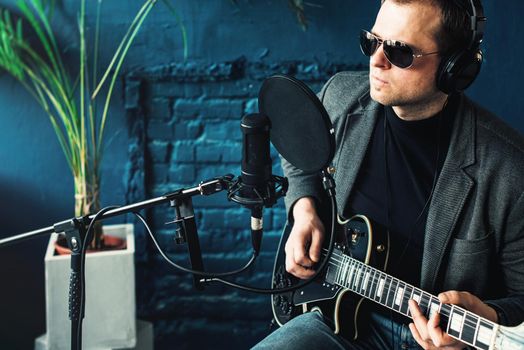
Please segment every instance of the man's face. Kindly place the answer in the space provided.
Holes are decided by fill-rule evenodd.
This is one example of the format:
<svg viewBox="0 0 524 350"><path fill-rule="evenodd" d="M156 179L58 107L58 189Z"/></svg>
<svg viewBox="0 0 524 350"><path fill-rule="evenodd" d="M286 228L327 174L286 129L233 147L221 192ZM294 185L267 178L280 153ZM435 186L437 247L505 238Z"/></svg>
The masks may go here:
<svg viewBox="0 0 524 350"><path fill-rule="evenodd" d="M370 73L371 97L376 101L384 105L405 107L426 104L442 94L436 87L435 76L440 60L440 55L431 55L415 58L411 67L404 69L392 65L384 55L382 44L370 58ZM371 32L381 38L401 41L409 45L413 50L415 54L428 53L438 51L438 47L435 38L441 23L440 12L437 8L426 4L415 3L400 5L390 1L385 1L381 7Z"/></svg>

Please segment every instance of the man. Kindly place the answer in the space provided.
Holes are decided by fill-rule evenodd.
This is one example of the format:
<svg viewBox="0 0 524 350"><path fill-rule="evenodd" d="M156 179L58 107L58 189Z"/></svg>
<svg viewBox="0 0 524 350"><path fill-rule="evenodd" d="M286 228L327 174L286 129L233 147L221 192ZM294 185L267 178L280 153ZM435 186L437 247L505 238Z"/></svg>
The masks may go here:
<svg viewBox="0 0 524 350"><path fill-rule="evenodd" d="M334 159L339 214L346 218L354 214L364 214L388 230L392 241L388 270L391 274L438 296L442 303L456 304L499 324L515 326L524 320L524 143L521 136L459 93L445 92L437 86L437 73L442 60L451 52L468 45L470 16L467 12L469 1L429 0L384 0L372 30L362 32L361 45L370 58L369 76L356 73L338 73L323 87L320 97L335 127L337 148ZM256 348L318 349L390 349L394 348L461 349L466 345L445 334L439 327L439 315L435 314L428 320L421 312L416 302L410 301L411 320L392 316L380 306L371 307L368 323L355 342L336 337L317 311L296 317L262 341ZM323 198L316 174L305 174L283 161L284 172L291 182L285 204L295 224L285 245L287 271L304 280L313 275L325 236L325 230L318 214ZM413 50L412 59L401 61L388 49L397 46Z"/></svg>

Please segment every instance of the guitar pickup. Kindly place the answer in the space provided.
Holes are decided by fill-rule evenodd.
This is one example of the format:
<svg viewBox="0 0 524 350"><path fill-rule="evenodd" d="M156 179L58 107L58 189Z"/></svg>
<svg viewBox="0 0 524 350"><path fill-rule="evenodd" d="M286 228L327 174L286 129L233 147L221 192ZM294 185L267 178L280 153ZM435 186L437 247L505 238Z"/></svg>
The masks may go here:
<svg viewBox="0 0 524 350"><path fill-rule="evenodd" d="M333 285L335 284L337 269L335 268L331 265L330 264L327 268L325 279L326 282Z"/></svg>

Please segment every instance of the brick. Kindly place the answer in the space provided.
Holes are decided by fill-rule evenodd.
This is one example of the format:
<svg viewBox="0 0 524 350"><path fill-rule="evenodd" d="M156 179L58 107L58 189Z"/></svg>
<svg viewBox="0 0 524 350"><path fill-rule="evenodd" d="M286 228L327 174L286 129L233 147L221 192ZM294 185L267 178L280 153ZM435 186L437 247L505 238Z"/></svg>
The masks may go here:
<svg viewBox="0 0 524 350"><path fill-rule="evenodd" d="M166 98L153 98L151 102L148 105L147 117L150 119L158 119L166 121L171 117L171 101Z"/></svg>
<svg viewBox="0 0 524 350"><path fill-rule="evenodd" d="M174 140L182 140L187 139L194 140L202 135L203 127L199 120L193 121L185 121L176 123L174 127L175 131L174 132Z"/></svg>
<svg viewBox="0 0 524 350"><path fill-rule="evenodd" d="M235 98L246 97L254 97L258 96L259 87L254 85L252 82L240 81L223 81L219 83L209 83L203 84L203 95L209 98L217 97L220 98L231 97L229 98L237 97Z"/></svg>
<svg viewBox="0 0 524 350"><path fill-rule="evenodd" d="M168 142L160 141L156 141L155 139L155 141L148 143L148 149L151 160L155 163L163 163L167 161L169 152L171 146Z"/></svg>
<svg viewBox="0 0 524 350"><path fill-rule="evenodd" d="M195 181L195 177L196 171L194 165L177 165L173 164L169 171L169 180L173 182L180 183L184 183L193 184Z"/></svg>
<svg viewBox="0 0 524 350"><path fill-rule="evenodd" d="M245 74L252 79L259 80L263 80L273 75L277 74L294 75L296 71L297 62L291 61L286 62L272 63L267 64L260 62L256 62L250 63Z"/></svg>
<svg viewBox="0 0 524 350"><path fill-rule="evenodd" d="M198 116L208 119L240 119L243 111L243 100L235 99L204 99L201 98L197 99L179 99L174 102L174 117L177 119L181 119L194 118Z"/></svg>
<svg viewBox="0 0 524 350"><path fill-rule="evenodd" d="M188 118L193 118L201 115L202 105L202 99L195 100L191 99L181 99L183 98L175 100L174 105L174 109L173 113L175 119Z"/></svg>
<svg viewBox="0 0 524 350"><path fill-rule="evenodd" d="M244 114L244 115L254 113L258 113L259 111L258 102L258 98L251 98L253 99L248 99L245 105Z"/></svg>
<svg viewBox="0 0 524 350"><path fill-rule="evenodd" d="M173 127L170 123L153 119L148 121L147 128L147 135L149 139L165 140L169 140L173 139Z"/></svg>
<svg viewBox="0 0 524 350"><path fill-rule="evenodd" d="M239 163L241 162L242 154L242 145L239 141L238 143L232 144L223 145L220 149L221 158L222 162L227 163Z"/></svg>
<svg viewBox="0 0 524 350"><path fill-rule="evenodd" d="M187 143L177 142L174 147L174 150L173 161L178 162L193 162L195 159L195 147L193 144Z"/></svg>
<svg viewBox="0 0 524 350"><path fill-rule="evenodd" d="M154 164L152 168L152 173L151 180L155 183L164 183L167 181L168 173L168 166L165 164Z"/></svg>
<svg viewBox="0 0 524 350"><path fill-rule="evenodd" d="M219 144L213 144L215 145L207 144L205 145L197 145L196 148L196 161L199 162L218 162L220 161L220 157L221 155L219 149Z"/></svg>
<svg viewBox="0 0 524 350"><path fill-rule="evenodd" d="M157 81L155 82L150 82L148 85L148 92L150 96L155 97L184 97L185 95L184 87L178 83L166 81Z"/></svg>
<svg viewBox="0 0 524 350"><path fill-rule="evenodd" d="M243 109L243 101L238 99L212 99L210 100L204 100L202 105L203 113L205 118L232 119L240 119L242 115Z"/></svg>
<svg viewBox="0 0 524 350"><path fill-rule="evenodd" d="M209 141L227 141L225 140L242 141L242 133L240 127L240 119L232 121L209 121L204 124L204 131L205 139Z"/></svg>
<svg viewBox="0 0 524 350"><path fill-rule="evenodd" d="M227 227L229 229L235 229L248 230L250 227L250 211L246 209L235 209L231 210L225 210L225 218L224 227Z"/></svg>
<svg viewBox="0 0 524 350"><path fill-rule="evenodd" d="M216 210L208 209L203 216L203 226L207 228L208 229L220 228L224 227L224 222L225 218L223 210Z"/></svg>

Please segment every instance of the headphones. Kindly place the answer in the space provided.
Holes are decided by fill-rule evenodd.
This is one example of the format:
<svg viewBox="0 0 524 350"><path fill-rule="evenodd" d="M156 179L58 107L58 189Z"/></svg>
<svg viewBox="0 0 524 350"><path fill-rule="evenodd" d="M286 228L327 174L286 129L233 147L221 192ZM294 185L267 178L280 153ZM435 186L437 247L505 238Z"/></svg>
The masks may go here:
<svg viewBox="0 0 524 350"><path fill-rule="evenodd" d="M487 19L484 15L483 9L480 0L467 0L469 6L468 13L470 16L470 27L471 31L469 41L467 47L451 53L443 57L439 67L437 71L436 78L437 87L443 92L447 94L463 91L472 84L480 71L481 66L483 59L482 51L480 49L480 45L482 41L485 26Z"/></svg>

